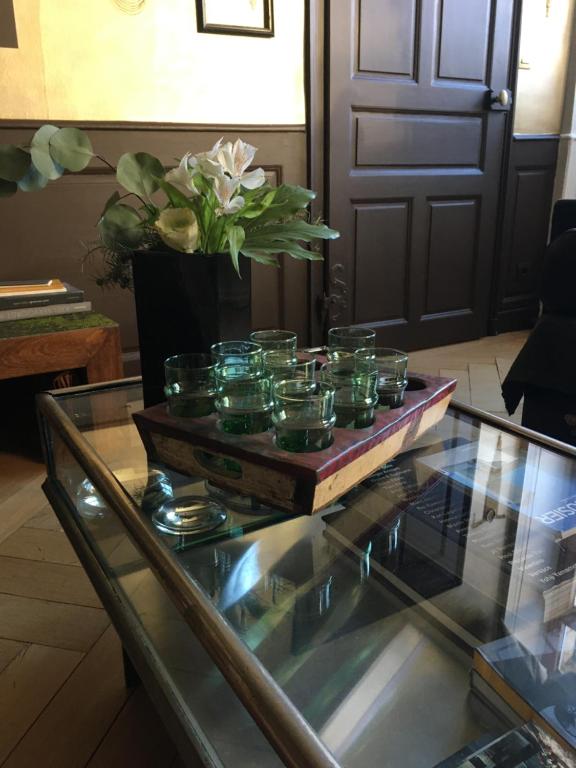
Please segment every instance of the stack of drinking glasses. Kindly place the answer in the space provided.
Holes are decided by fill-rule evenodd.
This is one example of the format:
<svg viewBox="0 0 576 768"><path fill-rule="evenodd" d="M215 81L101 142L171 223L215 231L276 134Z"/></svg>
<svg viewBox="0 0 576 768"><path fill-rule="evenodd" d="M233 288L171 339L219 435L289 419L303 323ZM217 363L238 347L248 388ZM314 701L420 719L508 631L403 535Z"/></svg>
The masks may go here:
<svg viewBox="0 0 576 768"><path fill-rule="evenodd" d="M230 341L212 345L211 355L197 354L177 355L166 360L166 392L170 415L182 417L199 417L218 411L220 430L230 434L258 434L274 426L277 446L292 452L320 451L332 444L334 427L359 429L369 427L374 421L376 408L393 408L401 406L406 385L407 355L399 351L375 347L375 331L365 328L348 327L330 329L327 359L316 376L316 361L313 355L297 351L297 334L283 330L255 331L248 341Z"/></svg>

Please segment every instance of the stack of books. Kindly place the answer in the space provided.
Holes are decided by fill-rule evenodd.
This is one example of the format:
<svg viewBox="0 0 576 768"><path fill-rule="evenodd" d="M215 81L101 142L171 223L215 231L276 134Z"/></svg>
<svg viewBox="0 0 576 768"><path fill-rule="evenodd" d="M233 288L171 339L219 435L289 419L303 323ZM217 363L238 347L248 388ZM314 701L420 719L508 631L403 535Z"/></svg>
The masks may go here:
<svg viewBox="0 0 576 768"><path fill-rule="evenodd" d="M0 322L11 320L25 319L91 311L91 303L84 300L84 292L58 279L41 280L0 282Z"/></svg>

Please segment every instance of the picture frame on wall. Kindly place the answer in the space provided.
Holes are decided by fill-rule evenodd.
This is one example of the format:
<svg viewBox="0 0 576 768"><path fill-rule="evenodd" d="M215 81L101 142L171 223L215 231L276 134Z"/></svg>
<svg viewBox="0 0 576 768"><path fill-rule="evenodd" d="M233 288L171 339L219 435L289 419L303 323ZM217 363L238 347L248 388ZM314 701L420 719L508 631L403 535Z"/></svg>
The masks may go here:
<svg viewBox="0 0 576 768"><path fill-rule="evenodd" d="M18 40L16 27L14 5L13 0L0 0L0 48L18 48Z"/></svg>
<svg viewBox="0 0 576 768"><path fill-rule="evenodd" d="M273 0L196 0L197 16L197 28L199 33L226 34L233 35L263 37L274 37L274 19Z"/></svg>

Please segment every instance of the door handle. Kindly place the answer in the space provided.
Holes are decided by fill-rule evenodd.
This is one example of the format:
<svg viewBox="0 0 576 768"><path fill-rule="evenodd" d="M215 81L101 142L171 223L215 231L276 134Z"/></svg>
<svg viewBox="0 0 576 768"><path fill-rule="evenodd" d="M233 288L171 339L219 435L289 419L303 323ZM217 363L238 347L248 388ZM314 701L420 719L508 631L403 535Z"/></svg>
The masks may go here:
<svg viewBox="0 0 576 768"><path fill-rule="evenodd" d="M488 91L488 107L490 110L501 111L508 111L511 109L512 101L512 94L508 89L504 88L497 92L492 90Z"/></svg>

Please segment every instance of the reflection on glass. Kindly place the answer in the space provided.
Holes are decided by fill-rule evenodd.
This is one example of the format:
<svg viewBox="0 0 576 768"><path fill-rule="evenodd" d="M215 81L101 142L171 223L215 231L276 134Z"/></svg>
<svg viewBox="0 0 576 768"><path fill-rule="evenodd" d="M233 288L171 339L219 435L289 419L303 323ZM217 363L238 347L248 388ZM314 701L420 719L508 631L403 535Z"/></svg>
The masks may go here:
<svg viewBox="0 0 576 768"><path fill-rule="evenodd" d="M104 501L97 492L92 483L87 477L80 484L77 491L77 504L78 514L84 518L91 519L104 517L106 506Z"/></svg>

